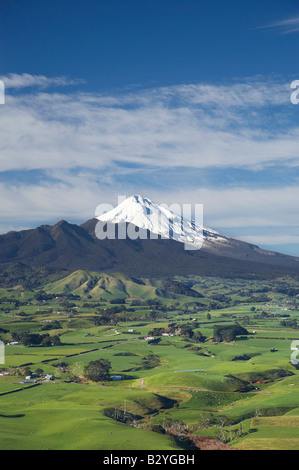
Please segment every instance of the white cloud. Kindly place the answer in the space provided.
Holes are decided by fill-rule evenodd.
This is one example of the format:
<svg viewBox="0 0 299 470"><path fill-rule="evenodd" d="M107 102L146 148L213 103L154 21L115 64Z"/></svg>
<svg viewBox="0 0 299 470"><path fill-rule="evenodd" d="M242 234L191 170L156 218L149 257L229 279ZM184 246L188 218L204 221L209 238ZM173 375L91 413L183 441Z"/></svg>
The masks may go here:
<svg viewBox="0 0 299 470"><path fill-rule="evenodd" d="M225 231L233 228L256 227L256 240L264 241L260 228L269 227L268 240L274 227L299 226L298 213L299 188L285 184L279 188L256 188L230 187L219 189L206 187L186 189L186 182L182 180L182 190L178 178L176 187L162 191L155 188L150 171L155 169L159 179L159 169L175 171L180 175L182 166L193 169L224 168L267 169L268 165L299 165L299 127L287 115L297 108L290 104L290 89L288 84L258 79L251 79L246 82L226 85L196 84L106 95L79 93L20 93L16 96L8 95L5 106L0 106L1 152L0 171L23 171L35 169L43 170L45 177L42 183L12 184L8 181L0 184L0 214L2 225L20 227L51 223L63 218L72 221L84 221L93 216L96 206L102 202L117 204L117 194L141 193L159 203L204 203L204 223L214 229L220 227ZM47 80L22 77L11 77L11 87L33 83L46 86ZM122 174L123 184L116 183L116 177ZM146 189L144 184L145 174L148 181ZM144 179L140 183L140 173Z"/></svg>
<svg viewBox="0 0 299 470"><path fill-rule="evenodd" d="M252 244L263 245L271 245L275 246L279 245L298 244L299 246L299 235L277 234L279 235L262 235L256 234L258 235L243 236L239 237L239 239L247 242Z"/></svg>
<svg viewBox="0 0 299 470"><path fill-rule="evenodd" d="M251 236L253 228L256 236L263 235L262 230L267 229L268 233L273 235L287 230L291 227L298 232L299 226L298 208L299 188L293 186L276 189L244 189L240 188L220 189L205 188L185 190L174 189L166 192L155 189L145 189L135 185L120 186L116 187L109 185L98 185L96 181L89 177L84 178L84 174L70 177L65 183L51 183L11 186L4 183L0 183L0 198L1 202L0 215L1 220L11 225L24 226L30 222L31 226L58 220L63 218L69 221L79 220L84 221L93 217L97 205L104 202L117 206L117 195L124 195L128 196L135 193L141 193L159 204L204 204L204 225L208 227L221 230L224 234L234 228L234 233L243 232L242 228L249 227Z"/></svg>
<svg viewBox="0 0 299 470"><path fill-rule="evenodd" d="M265 25L258 28L256 29L272 29L277 30L282 34L287 34L299 32L299 16L295 16L284 20L282 20Z"/></svg>
<svg viewBox="0 0 299 470"><path fill-rule="evenodd" d="M65 86L79 84L83 83L83 80L79 79L69 79L66 77L47 77L43 75L33 75L25 73L21 74L11 73L11 74L0 76L0 79L4 82L6 90L12 88L18 89L30 87L46 88L50 86Z"/></svg>
<svg viewBox="0 0 299 470"><path fill-rule="evenodd" d="M110 197L112 200L110 188L102 189L92 182L78 178L77 183L72 185L61 183L46 183L42 185L24 185L12 186L2 183L0 185L0 197L1 203L0 214L1 222L6 221L5 225L11 226L26 226L34 227L37 225L55 222L61 219L65 219L69 221L80 220L83 222L93 217L97 205L102 201Z"/></svg>
<svg viewBox="0 0 299 470"><path fill-rule="evenodd" d="M157 200L158 203L162 203L170 204L175 202L181 204L186 203L203 204L204 208L204 224L213 228L220 227L224 229L248 227L251 229L254 227L261 228L268 227L270 233L274 227L280 228L293 226L299 228L299 217L298 210L299 190L299 186L285 186L278 188L247 188L235 187L224 189L207 188L209 187L186 190L180 190L176 188L173 192L162 193L153 191L147 196Z"/></svg>
<svg viewBox="0 0 299 470"><path fill-rule="evenodd" d="M147 165L158 168L169 168L187 166L195 168L222 167L254 168L280 162L291 165L299 164L299 129L293 124L290 129L287 122L275 121L275 115L269 116L269 107L285 105L286 121L290 106L290 93L285 84L255 82L226 86L188 85L142 91L138 93L108 96L84 94L40 93L7 97L5 106L0 109L1 151L0 171L20 169L68 169L78 166L84 166L96 170L111 168L118 162L134 165ZM269 121L280 129L269 130Z"/></svg>

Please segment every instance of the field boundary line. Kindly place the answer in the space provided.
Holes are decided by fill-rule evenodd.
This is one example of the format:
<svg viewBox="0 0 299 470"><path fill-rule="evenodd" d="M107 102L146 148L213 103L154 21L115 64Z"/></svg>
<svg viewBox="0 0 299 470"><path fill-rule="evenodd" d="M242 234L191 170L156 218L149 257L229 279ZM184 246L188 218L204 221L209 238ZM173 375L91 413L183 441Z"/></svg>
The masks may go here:
<svg viewBox="0 0 299 470"><path fill-rule="evenodd" d="M40 383L35 383L37 384L28 385L28 386L9 391L5 392L1 392L0 395L0 397L6 395L18 392L31 388L41 385Z"/></svg>

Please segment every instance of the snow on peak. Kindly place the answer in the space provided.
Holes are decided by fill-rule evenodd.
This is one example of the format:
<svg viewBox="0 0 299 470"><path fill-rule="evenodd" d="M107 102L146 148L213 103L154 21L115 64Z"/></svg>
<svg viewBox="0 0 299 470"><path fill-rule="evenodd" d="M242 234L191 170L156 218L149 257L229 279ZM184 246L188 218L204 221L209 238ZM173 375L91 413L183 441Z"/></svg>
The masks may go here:
<svg viewBox="0 0 299 470"><path fill-rule="evenodd" d="M157 205L149 199L138 195L132 195L121 202L118 206L102 215L96 217L99 221L113 223L130 223L142 229L147 230L152 233L166 238L170 238L193 246L197 249L201 247L205 238L203 233L204 229L202 223L196 223L190 218L184 217L184 206L182 206L182 212L179 205L174 204L168 207L164 205ZM217 233L209 229L210 233L215 234Z"/></svg>

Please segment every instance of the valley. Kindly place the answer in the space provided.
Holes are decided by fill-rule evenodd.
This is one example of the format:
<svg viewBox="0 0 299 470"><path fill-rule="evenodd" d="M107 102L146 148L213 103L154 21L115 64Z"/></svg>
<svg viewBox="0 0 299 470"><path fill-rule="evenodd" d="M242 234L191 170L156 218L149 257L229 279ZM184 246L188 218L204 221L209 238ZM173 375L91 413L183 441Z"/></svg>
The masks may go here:
<svg viewBox="0 0 299 470"><path fill-rule="evenodd" d="M270 449L296 449L299 445L298 425L299 413L299 373L296 365L291 362L291 343L299 339L299 282L295 277L285 276L261 279L189 275L169 277L132 277L127 274L80 270L70 271L45 267L33 268L21 263L0 266L0 338L5 346L5 363L0 365L0 449L39 449L166 450L224 448L241 450ZM87 366L101 359L109 365L109 380L92 381L86 372Z"/></svg>

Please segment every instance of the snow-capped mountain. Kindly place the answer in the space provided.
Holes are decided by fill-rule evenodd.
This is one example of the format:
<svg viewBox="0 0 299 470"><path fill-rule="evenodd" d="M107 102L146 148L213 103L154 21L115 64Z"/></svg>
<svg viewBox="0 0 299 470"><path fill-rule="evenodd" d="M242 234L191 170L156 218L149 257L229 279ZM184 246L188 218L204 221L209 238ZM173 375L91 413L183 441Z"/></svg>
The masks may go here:
<svg viewBox="0 0 299 470"><path fill-rule="evenodd" d="M270 278L277 276L292 275L299 277L299 258L264 250L254 245L218 233L213 230L203 227L200 217L195 217L196 223L186 216L186 212L179 214L172 208L166 208L140 196L131 196L123 201L115 208L106 206L106 213L97 212L97 217L89 220L80 225L71 224L63 219L53 226L43 225L33 229L9 232L0 236L0 264L20 262L33 266L49 266L71 270L82 269L99 272L114 273L125 273L135 277L155 277L185 275L193 275L223 277ZM118 237L119 233L125 231L131 235L136 229L137 236ZM109 233L115 231L115 237L106 236L105 232ZM97 229L102 230L103 238L98 237Z"/></svg>
<svg viewBox="0 0 299 470"><path fill-rule="evenodd" d="M224 242L224 238L218 233L211 229L204 228L202 224L202 210L197 210L200 224L189 218L185 217L184 208L186 212L186 205L181 208L178 205L168 208L162 205L158 205L150 200L139 195L133 195L122 201L118 206L104 214L97 216L98 221L116 224L125 223L129 223L139 228L167 239L169 238L186 244L189 248L200 249L203 245L204 241L212 240L215 242Z"/></svg>

